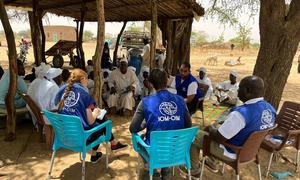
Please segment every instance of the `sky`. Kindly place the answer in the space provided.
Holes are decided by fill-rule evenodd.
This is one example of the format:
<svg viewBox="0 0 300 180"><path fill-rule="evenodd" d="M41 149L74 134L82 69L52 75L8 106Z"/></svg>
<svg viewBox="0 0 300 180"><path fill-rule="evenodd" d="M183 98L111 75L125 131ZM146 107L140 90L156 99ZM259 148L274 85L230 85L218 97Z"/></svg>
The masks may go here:
<svg viewBox="0 0 300 180"><path fill-rule="evenodd" d="M224 37L226 41L236 36L237 30L232 27L225 26L210 18L205 17L201 17L198 23L194 18L194 22L192 27L194 31L201 31L205 32L208 36L209 41L215 40L223 33ZM242 22L246 22L247 26L251 28L251 42L259 42L259 33L258 20L258 16L255 16L252 20L248 21L249 17L243 16L239 19ZM76 24L71 18L61 17L54 15L50 15L49 22L44 21L44 25L57 25L76 26ZM117 35L122 27L122 23L106 23L105 32L110 34ZM30 28L29 23L27 22L21 23L17 21L11 21L11 25L13 30L17 32L22 30L26 30ZM88 30L93 32L95 36L97 32L97 23L87 22L85 26L84 30ZM135 24L138 26L143 26L143 22L139 22ZM2 23L0 26L0 30L3 30Z"/></svg>

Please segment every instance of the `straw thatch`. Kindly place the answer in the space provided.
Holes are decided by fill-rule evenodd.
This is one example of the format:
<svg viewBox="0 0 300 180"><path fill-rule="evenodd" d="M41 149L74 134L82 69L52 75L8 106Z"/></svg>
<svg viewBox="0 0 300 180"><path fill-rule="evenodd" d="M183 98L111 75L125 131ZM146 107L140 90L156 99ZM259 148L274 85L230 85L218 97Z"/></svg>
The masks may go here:
<svg viewBox="0 0 300 180"><path fill-rule="evenodd" d="M140 21L151 20L151 11L150 0L105 0L105 18L106 22L118 21ZM84 20L87 21L97 21L97 17L96 4L95 0L39 0L39 8L48 12L63 16L68 16L80 20L81 10L84 9L86 13ZM198 4L193 0L156 0L157 4L158 12L158 18L177 19L185 18L190 17L194 17L194 15L201 16L204 14L204 9ZM5 0L5 5L26 8L32 8L32 4L33 0Z"/></svg>

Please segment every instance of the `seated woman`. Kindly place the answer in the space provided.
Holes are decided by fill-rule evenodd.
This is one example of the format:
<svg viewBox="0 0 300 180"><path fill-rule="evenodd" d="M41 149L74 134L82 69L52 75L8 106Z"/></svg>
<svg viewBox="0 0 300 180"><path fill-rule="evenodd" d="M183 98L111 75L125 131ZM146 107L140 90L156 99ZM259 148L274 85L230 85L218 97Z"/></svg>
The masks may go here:
<svg viewBox="0 0 300 180"><path fill-rule="evenodd" d="M61 87L55 99L55 103L60 105L58 107L59 113L63 114L79 116L85 130L88 130L106 121L106 117L102 120L96 118L100 113L100 109L96 107L96 103L93 97L89 93L87 88L88 80L87 73L80 69L73 70L67 83L67 84ZM121 144L120 142L116 140L112 134L110 141L111 145L111 150L113 151L120 150L128 147L128 145ZM94 163L98 162L102 156L102 152L97 152L99 145L93 147L92 150L91 162ZM87 144L91 143L104 133L105 133L105 130L101 130L91 135L87 142Z"/></svg>

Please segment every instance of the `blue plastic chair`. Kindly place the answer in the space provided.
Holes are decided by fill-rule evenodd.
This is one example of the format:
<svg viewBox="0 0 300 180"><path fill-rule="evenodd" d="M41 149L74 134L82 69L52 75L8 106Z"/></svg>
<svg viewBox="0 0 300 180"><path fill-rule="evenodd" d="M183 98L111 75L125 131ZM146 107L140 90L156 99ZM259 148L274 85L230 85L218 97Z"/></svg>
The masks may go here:
<svg viewBox="0 0 300 180"><path fill-rule="evenodd" d="M152 180L153 172L154 174L154 169L161 168L172 167L180 165L185 165L188 170L189 179L191 179L191 175L190 170L191 166L190 159L190 148L191 144L194 140L196 134L198 130L198 127L189 128L177 130L159 131L155 131L151 132L150 137L150 146L145 143L139 134L132 134L132 140L134 149L138 154L142 156L145 161L149 164L149 170L150 180ZM140 166L140 160L138 160L138 169ZM146 151L141 148L142 146ZM139 176L139 170L138 173Z"/></svg>
<svg viewBox="0 0 300 180"><path fill-rule="evenodd" d="M111 137L112 123L110 120L105 122L104 123L89 130L84 131L81 121L79 117L75 116L66 115L55 113L50 112L46 110L43 110L44 115L46 116L50 123L53 127L54 131L54 141L52 149L53 149L51 160L50 171L49 169L48 179L50 179L54 161L55 154L58 149L63 148L78 152L80 152L80 159L82 162L82 179L85 179L85 159L87 151L93 147L103 142L106 142L106 168L108 168L108 143ZM87 145L86 143L91 134L104 128L106 128L106 134L101 136L97 139L91 143Z"/></svg>

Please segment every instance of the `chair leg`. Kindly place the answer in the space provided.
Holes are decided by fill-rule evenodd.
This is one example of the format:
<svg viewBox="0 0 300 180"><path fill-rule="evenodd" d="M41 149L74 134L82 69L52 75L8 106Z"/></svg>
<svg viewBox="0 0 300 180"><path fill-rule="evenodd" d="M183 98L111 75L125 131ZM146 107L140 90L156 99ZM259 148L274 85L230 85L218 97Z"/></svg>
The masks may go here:
<svg viewBox="0 0 300 180"><path fill-rule="evenodd" d="M188 179L191 180L191 172L189 168L188 171Z"/></svg>
<svg viewBox="0 0 300 180"><path fill-rule="evenodd" d="M237 180L241 179L240 178L239 174L236 175L237 179Z"/></svg>
<svg viewBox="0 0 300 180"><path fill-rule="evenodd" d="M51 160L50 167L48 175L48 178L46 179L50 180L51 178L51 174L53 167L55 155L56 151L54 150L52 154Z"/></svg>
<svg viewBox="0 0 300 180"><path fill-rule="evenodd" d="M205 125L204 112L202 111L201 110L202 114L202 124L204 128Z"/></svg>
<svg viewBox="0 0 300 180"><path fill-rule="evenodd" d="M153 180L153 175L150 175L150 180Z"/></svg>
<svg viewBox="0 0 300 180"><path fill-rule="evenodd" d="M82 180L85 180L85 157L83 157L82 166Z"/></svg>
<svg viewBox="0 0 300 180"><path fill-rule="evenodd" d="M202 180L202 178L204 171L203 172L204 169L206 157L203 157L203 159L201 167L200 180Z"/></svg>
<svg viewBox="0 0 300 180"><path fill-rule="evenodd" d="M221 174L224 175L225 169L225 163L222 163L222 167Z"/></svg>
<svg viewBox="0 0 300 180"><path fill-rule="evenodd" d="M268 165L267 170L265 176L266 178L268 176L270 169L272 161L274 154L275 153L271 153Z"/></svg>
<svg viewBox="0 0 300 180"><path fill-rule="evenodd" d="M140 164L141 166L140 160L140 156L138 154L138 159L137 172L137 176L139 180L140 172Z"/></svg>
<svg viewBox="0 0 300 180"><path fill-rule="evenodd" d="M173 166L172 171L172 175L175 176L175 166Z"/></svg>
<svg viewBox="0 0 300 180"><path fill-rule="evenodd" d="M258 172L259 180L262 180L261 171L261 169L260 164L257 164Z"/></svg>
<svg viewBox="0 0 300 180"><path fill-rule="evenodd" d="M106 168L108 171L108 142L106 142Z"/></svg>
<svg viewBox="0 0 300 180"><path fill-rule="evenodd" d="M79 156L81 162L81 164L83 160L82 159L82 153L80 151Z"/></svg>
<svg viewBox="0 0 300 180"><path fill-rule="evenodd" d="M300 150L297 150L296 159L296 164L295 162L296 166L296 167L295 171L298 172L299 162L299 156Z"/></svg>

